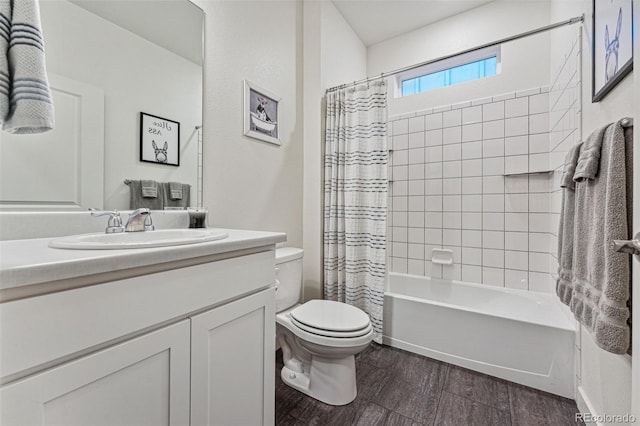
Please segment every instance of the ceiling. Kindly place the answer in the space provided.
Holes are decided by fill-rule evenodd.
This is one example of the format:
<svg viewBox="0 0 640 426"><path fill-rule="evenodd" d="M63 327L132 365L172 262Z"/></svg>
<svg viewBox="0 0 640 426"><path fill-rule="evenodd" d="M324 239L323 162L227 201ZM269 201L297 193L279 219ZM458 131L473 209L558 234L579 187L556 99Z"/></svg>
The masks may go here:
<svg viewBox="0 0 640 426"><path fill-rule="evenodd" d="M202 47L204 16L204 12L191 2L186 0L138 1L89 0L69 0L73 3L117 25L167 49L201 66L203 53Z"/></svg>
<svg viewBox="0 0 640 426"><path fill-rule="evenodd" d="M366 46L372 45L382 41L411 31L452 16L491 2L492 0L332 0L336 7Z"/></svg>
<svg viewBox="0 0 640 426"><path fill-rule="evenodd" d="M174 52L198 64L202 64L202 34L203 12L189 1L184 0L136 1L88 0L69 0L78 5ZM372 45L488 3L494 0L331 0L336 7L366 46Z"/></svg>

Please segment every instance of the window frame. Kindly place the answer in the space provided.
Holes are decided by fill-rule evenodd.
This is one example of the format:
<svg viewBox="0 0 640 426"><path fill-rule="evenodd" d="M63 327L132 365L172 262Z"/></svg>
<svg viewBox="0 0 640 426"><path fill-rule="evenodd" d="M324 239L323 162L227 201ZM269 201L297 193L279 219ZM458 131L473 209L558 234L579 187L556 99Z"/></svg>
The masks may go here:
<svg viewBox="0 0 640 426"><path fill-rule="evenodd" d="M395 78L395 97L398 98L409 96L426 92L426 91L405 95L402 94L402 85L403 81L409 80L460 66L491 58L496 57L496 75L501 74L501 45L496 45L450 57L423 65L415 67L397 74ZM446 88L451 86L442 86Z"/></svg>

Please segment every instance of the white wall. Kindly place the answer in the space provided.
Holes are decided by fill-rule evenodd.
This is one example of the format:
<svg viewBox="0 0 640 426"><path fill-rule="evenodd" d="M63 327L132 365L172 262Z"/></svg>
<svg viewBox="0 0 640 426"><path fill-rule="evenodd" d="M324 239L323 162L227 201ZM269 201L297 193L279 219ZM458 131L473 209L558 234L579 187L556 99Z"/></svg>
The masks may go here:
<svg viewBox="0 0 640 426"><path fill-rule="evenodd" d="M366 77L367 55L367 49L331 1L322 2L321 13L321 48L322 90Z"/></svg>
<svg viewBox="0 0 640 426"><path fill-rule="evenodd" d="M366 77L366 48L330 1L322 2L305 0L303 4L304 36L304 113L304 216L303 220L304 232L304 299L322 298L323 247L322 243L323 221L323 203L322 161L324 137L324 110L322 106L325 90L330 87Z"/></svg>
<svg viewBox="0 0 640 426"><path fill-rule="evenodd" d="M124 178L137 179L143 178L164 181L177 181L192 184L191 196L195 203L197 175L197 140L194 126L201 123L202 112L200 99L202 91L201 67L75 5L63 0L40 2L43 31L46 42L48 71L101 88L105 91L105 150L104 154L105 174L104 186L105 194L105 209L129 209L129 189L123 182ZM141 111L181 122L181 150L180 167L175 167L139 162L139 115Z"/></svg>
<svg viewBox="0 0 640 426"><path fill-rule="evenodd" d="M558 245L560 216L563 196L564 192L560 186L561 179L563 174L565 157L572 146L582 140L581 130L582 84L580 71L582 62L581 28L574 26L559 29L553 34L554 44L552 51L551 87L549 97L549 167L553 170L549 198L549 203L551 210L549 217L550 239L549 249L551 253L550 267L554 283L558 280L558 259L557 249ZM574 396L579 394L577 386L581 383L581 329L576 321L576 332L574 356L575 383Z"/></svg>
<svg viewBox="0 0 640 426"><path fill-rule="evenodd" d="M615 355L602 350L595 343L587 331L581 329L577 341L579 358L576 363L577 369L578 393L576 397L580 410L589 410L592 414L601 415L607 414L612 415L629 413L631 408L631 357L626 355ZM633 105L634 95L638 97L638 88L634 86L633 75L628 76L599 103L592 103L591 77L592 73L592 2L588 0L552 0L550 11L551 21L558 21L585 14L585 20L582 31L582 62L578 68L582 102L581 123L579 116L577 123L583 140L598 127L626 116L637 116L637 107ZM552 48L550 67L552 75L556 75L566 61L566 42L572 37L570 29L561 29L552 33L551 44ZM575 142L573 137L569 142Z"/></svg>
<svg viewBox="0 0 640 426"><path fill-rule="evenodd" d="M549 10L547 1L499 0L369 47L368 53L367 75L373 76L461 51L549 24ZM396 99L390 90L388 115L398 115L406 112L459 103L471 99L478 99L529 88L547 86L549 81L549 34L542 34L502 45L502 71L499 75L428 92Z"/></svg>
<svg viewBox="0 0 640 426"><path fill-rule="evenodd" d="M218 1L194 0L206 13L205 32L205 54L203 146L204 170L204 205L209 208L211 226L262 230L285 231L288 237L287 245L302 246L302 189L303 183L302 144L302 10L301 3L296 1ZM281 146L243 136L243 82L244 78L282 97L279 114Z"/></svg>

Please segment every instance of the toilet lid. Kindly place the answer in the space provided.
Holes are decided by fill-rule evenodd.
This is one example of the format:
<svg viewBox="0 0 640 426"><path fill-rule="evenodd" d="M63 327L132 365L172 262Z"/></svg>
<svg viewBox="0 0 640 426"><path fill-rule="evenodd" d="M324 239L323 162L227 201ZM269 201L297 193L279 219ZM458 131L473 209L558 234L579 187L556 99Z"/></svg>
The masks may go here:
<svg viewBox="0 0 640 426"><path fill-rule="evenodd" d="M369 326L370 322L368 315L361 310L353 306L339 302L324 300L311 300L296 308L291 311L291 317L298 322L314 329L339 332L348 332L359 331Z"/></svg>

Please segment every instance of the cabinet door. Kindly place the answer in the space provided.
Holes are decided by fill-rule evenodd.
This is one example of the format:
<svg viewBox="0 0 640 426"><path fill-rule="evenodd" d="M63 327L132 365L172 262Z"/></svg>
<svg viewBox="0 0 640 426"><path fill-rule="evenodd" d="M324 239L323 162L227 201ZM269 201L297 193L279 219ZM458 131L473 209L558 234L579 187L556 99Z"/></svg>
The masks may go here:
<svg viewBox="0 0 640 426"><path fill-rule="evenodd" d="M178 323L111 347L0 388L1 414L1 423L9 425L187 425L189 421L190 320L184 320Z"/></svg>
<svg viewBox="0 0 640 426"><path fill-rule="evenodd" d="M274 424L275 336L275 290L272 288L193 317L192 322L191 418L192 425L240 425L244 426L261 425L270 425Z"/></svg>

